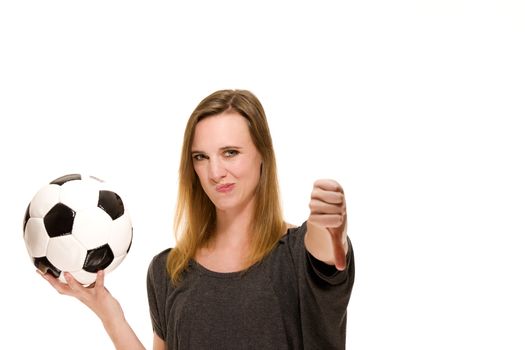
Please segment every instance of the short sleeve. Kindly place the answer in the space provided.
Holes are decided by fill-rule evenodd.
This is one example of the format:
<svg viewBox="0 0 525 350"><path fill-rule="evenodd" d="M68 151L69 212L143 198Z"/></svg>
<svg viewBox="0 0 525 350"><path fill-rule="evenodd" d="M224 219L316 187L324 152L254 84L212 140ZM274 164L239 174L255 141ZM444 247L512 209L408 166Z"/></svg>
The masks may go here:
<svg viewBox="0 0 525 350"><path fill-rule="evenodd" d="M354 281L354 263L353 252L350 240L348 240L347 269L340 271L330 265L318 260L305 249L304 238L307 231L306 222L298 228L290 229L288 236L289 246L297 276L300 302L300 312L304 349L345 349L346 329L347 309Z"/></svg>
<svg viewBox="0 0 525 350"><path fill-rule="evenodd" d="M165 310L167 290L167 282L169 279L167 274L166 263L167 255L170 249L167 249L154 257L149 266L147 276L147 290L150 314L153 330L161 339L166 340L166 315Z"/></svg>

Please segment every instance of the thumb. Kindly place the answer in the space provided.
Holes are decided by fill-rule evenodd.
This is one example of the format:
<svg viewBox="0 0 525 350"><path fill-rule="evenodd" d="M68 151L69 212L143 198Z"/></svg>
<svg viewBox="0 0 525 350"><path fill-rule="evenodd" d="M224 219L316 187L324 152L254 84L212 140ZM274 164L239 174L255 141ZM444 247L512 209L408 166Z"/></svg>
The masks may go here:
<svg viewBox="0 0 525 350"><path fill-rule="evenodd" d="M343 243L341 239L340 240L340 235L336 235L332 234L331 237L332 241L332 245L334 253L335 265L338 270L343 271L346 267L346 256Z"/></svg>

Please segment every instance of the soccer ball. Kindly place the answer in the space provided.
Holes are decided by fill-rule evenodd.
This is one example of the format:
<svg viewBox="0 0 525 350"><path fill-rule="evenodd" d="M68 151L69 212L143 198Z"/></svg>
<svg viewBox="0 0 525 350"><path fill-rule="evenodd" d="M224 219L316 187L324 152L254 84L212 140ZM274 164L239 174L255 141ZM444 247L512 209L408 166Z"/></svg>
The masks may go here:
<svg viewBox="0 0 525 350"><path fill-rule="evenodd" d="M23 236L28 253L34 264L41 272L51 274L62 282L66 282L63 273L68 271L79 282L85 286L95 282L97 270L112 271L121 263L130 250L133 234L133 229L129 214L120 196L103 181L95 177L71 174L58 178L41 188L35 195L27 207L23 223Z"/></svg>

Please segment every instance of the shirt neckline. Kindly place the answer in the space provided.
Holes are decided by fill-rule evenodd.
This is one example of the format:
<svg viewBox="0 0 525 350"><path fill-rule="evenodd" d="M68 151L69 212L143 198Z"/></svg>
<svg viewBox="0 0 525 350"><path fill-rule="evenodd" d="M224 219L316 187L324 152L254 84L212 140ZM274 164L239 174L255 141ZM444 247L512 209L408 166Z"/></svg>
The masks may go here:
<svg viewBox="0 0 525 350"><path fill-rule="evenodd" d="M255 268L259 265L264 261L266 256L262 261L242 270L229 272L220 272L211 270L202 265L193 258L190 258L189 265L195 268L201 274L217 278L228 279L235 279L241 277ZM302 226L293 226L288 228L285 234L280 238L279 243L284 243L284 241L288 236L292 230L297 230Z"/></svg>
<svg viewBox="0 0 525 350"><path fill-rule="evenodd" d="M192 258L189 262L190 266L194 267L199 273L213 277L217 278L230 279L239 278L244 274L254 267L254 265L246 269L238 271L226 272L221 272L210 270L196 261L196 260Z"/></svg>

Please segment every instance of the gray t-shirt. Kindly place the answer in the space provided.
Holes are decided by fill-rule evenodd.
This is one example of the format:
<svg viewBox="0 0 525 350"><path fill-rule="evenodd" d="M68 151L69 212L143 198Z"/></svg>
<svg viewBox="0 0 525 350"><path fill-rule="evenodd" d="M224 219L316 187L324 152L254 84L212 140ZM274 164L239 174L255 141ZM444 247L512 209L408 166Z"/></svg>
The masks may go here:
<svg viewBox="0 0 525 350"><path fill-rule="evenodd" d="M302 226L290 229L280 240L278 245L259 263L242 272L220 273L208 270L192 259L177 288L172 283L166 269L166 259L170 249L165 250L154 257L149 267L147 278L147 288L153 331L166 342L167 349L189 350L210 349L272 349L345 349L347 308L354 280L354 264L351 244L347 257L348 268L342 272L316 259L306 251L304 244L306 221Z"/></svg>

